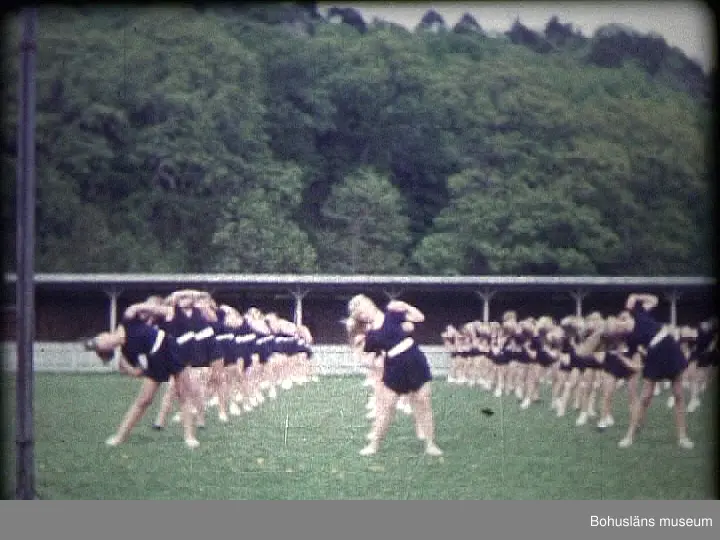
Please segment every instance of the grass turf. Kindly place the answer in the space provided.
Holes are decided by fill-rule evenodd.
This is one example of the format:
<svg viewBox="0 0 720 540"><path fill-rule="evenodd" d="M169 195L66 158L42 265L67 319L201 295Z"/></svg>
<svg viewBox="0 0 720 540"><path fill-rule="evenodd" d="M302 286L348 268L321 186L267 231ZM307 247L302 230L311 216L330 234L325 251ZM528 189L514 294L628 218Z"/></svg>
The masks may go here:
<svg viewBox="0 0 720 540"><path fill-rule="evenodd" d="M198 432L202 447L190 452L183 444L178 423L159 433L150 429L160 397L126 444L112 449L104 445L139 389L139 382L117 375L45 374L36 374L34 415L36 490L42 499L104 500L109 499L256 500L421 499L444 500L477 499L531 500L554 499L714 499L712 394L706 394L701 409L688 416L689 431L696 444L694 451L681 450L675 443L673 412L665 407L666 396L653 401L646 424L631 449L616 448L627 424L626 394L620 389L615 402L616 426L600 434L592 425L576 428L574 412L561 419L549 411L547 388L542 402L523 412L514 397L496 398L482 390L435 381L433 388L438 443L446 453L440 459L424 456L422 444L415 439L411 417L399 412L379 455L359 457L369 425L364 418L367 392L359 378L328 378L279 393L278 398L241 417L232 417L228 425L218 423L215 408L209 411L206 429ZM15 480L14 381L5 379L5 412L14 416L6 420L6 479ZM496 413L490 416L480 413L486 406Z"/></svg>

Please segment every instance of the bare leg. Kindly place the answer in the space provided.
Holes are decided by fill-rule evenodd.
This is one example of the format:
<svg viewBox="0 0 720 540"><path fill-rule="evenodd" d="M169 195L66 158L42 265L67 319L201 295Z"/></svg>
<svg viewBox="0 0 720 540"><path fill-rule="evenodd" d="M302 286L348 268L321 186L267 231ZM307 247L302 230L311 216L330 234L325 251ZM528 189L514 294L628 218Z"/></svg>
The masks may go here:
<svg viewBox="0 0 720 540"><path fill-rule="evenodd" d="M177 396L175 385L175 380L171 379L168 384L162 400L161 405L154 423L153 427L157 429L163 429L166 424L167 416L172 409L173 404Z"/></svg>
<svg viewBox="0 0 720 540"><path fill-rule="evenodd" d="M583 391L581 397L581 412L576 422L576 425L580 426L585 424L591 415L591 412L594 412L594 401L596 392L594 391L595 369L586 369L582 376L582 383Z"/></svg>
<svg viewBox="0 0 720 540"><path fill-rule="evenodd" d="M430 383L425 383L417 392L413 393L410 397L415 414L417 425L418 434L423 436L426 446L426 453L430 455L437 456L442 455L442 451L436 446L435 441L434 425L431 398L431 388Z"/></svg>
<svg viewBox="0 0 720 540"><path fill-rule="evenodd" d="M144 415L153 400L154 396L159 384L153 380L145 378L142 385L139 393L135 400L125 415L115 434L105 442L110 446L115 446L124 442L133 428Z"/></svg>
<svg viewBox="0 0 720 540"><path fill-rule="evenodd" d="M210 367L210 386L216 389L218 397L218 417L220 421L224 423L228 421L228 416L227 412L229 395L227 386L228 384L228 379L223 359L221 358L213 361Z"/></svg>
<svg viewBox="0 0 720 540"><path fill-rule="evenodd" d="M687 430L685 408L683 386L681 377L677 377L672 383L672 391L675 397L674 410L675 408L675 416L678 440L680 446L687 449L692 449L694 445L687 435Z"/></svg>
<svg viewBox="0 0 720 540"><path fill-rule="evenodd" d="M597 425L598 428L603 429L614 425L614 420L612 414L612 401L617 385L617 381L615 377L608 373L604 373L602 379L602 387L601 410L600 419Z"/></svg>
<svg viewBox="0 0 720 540"><path fill-rule="evenodd" d="M633 442L633 438L638 427L643 421L647 410L649 407L654 395L656 383L649 380L645 380L643 386L642 392L640 400L636 401L631 411L629 427L625 437L620 441L619 446L623 448L630 446Z"/></svg>
<svg viewBox="0 0 720 540"><path fill-rule="evenodd" d="M375 454L384 438L395 415L397 402L400 396L385 386L381 391L376 394L376 417L373 432L374 437L366 447L361 450L360 454L364 456Z"/></svg>
<svg viewBox="0 0 720 540"><path fill-rule="evenodd" d="M557 416L561 417L565 415L568 403L572 394L573 390L577 383L580 373L577 369L574 369L567 374L566 373L561 395L558 401L557 412Z"/></svg>

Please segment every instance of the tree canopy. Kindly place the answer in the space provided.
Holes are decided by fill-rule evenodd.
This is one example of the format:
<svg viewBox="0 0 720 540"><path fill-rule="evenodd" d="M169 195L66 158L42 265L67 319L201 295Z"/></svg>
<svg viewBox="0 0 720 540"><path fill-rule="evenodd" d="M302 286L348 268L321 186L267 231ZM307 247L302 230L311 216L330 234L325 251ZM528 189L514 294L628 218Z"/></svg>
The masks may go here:
<svg viewBox="0 0 720 540"><path fill-rule="evenodd" d="M48 272L321 272L325 273L695 275L712 272L711 81L698 65L656 35L644 35L620 25L609 25L588 38L553 16L541 34L516 21L506 33L492 38L469 13L451 30L436 12L427 12L413 32L377 19L368 23L354 10L337 9L324 18L313 4L282 3L244 7L40 8L37 62L37 270ZM19 19L6 17L3 56L3 220L8 268L14 267Z"/></svg>

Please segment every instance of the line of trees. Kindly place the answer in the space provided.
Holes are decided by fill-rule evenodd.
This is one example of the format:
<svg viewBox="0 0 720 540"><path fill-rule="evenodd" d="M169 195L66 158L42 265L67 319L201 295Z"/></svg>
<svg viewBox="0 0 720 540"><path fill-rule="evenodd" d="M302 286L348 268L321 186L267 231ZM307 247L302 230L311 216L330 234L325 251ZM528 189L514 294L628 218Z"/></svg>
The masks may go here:
<svg viewBox="0 0 720 540"><path fill-rule="evenodd" d="M345 10L323 19L312 6L287 3L262 7L164 8L41 8L37 68L37 270L51 272L321 272L325 273L674 275L711 273L710 109L707 77L679 51L669 48L661 38L610 26L588 39L553 17L541 36L517 23L503 36L491 37L469 15L449 30L441 19L426 15L413 32L379 20L361 24ZM2 124L3 217L8 268L14 266L14 218L17 98L18 21L6 19Z"/></svg>

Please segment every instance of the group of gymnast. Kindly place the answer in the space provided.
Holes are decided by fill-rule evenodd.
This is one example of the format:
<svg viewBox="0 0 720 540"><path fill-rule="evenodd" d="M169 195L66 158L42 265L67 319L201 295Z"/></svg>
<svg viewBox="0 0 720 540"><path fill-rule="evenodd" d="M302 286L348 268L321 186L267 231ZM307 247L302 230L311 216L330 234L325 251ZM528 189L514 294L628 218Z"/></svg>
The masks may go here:
<svg viewBox="0 0 720 540"><path fill-rule="evenodd" d="M469 322L457 329L449 324L441 336L450 360L448 383L473 385L491 392L497 397L514 394L524 410L540 400L540 384L551 384L550 408L560 417L565 415L570 402L579 413L575 425L584 426L590 418L597 417L597 428L603 430L614 425L613 398L618 387L627 386L630 422L626 435L619 443L620 448L630 446L652 400L663 389L672 389L666 404L675 409L678 444L685 449L694 445L686 433L685 411L694 412L700 405L702 396L717 371L718 361L717 345L718 335L717 319L713 317L695 327L687 326L674 327L658 323L651 313L659 301L656 296L634 294L629 297L622 313L605 317L596 311L584 317L569 316L557 322L548 316L518 320L515 312L505 312L501 322ZM638 398L638 382L643 379L642 390ZM689 402L685 408L685 391L689 392Z"/></svg>
<svg viewBox="0 0 720 540"><path fill-rule="evenodd" d="M596 312L585 317L569 316L557 322L548 316L519 320L514 312L505 312L501 322L471 322L457 329L449 325L441 335L450 359L448 383L477 385L499 396L515 394L524 410L539 401L542 383L551 384L551 407L559 417L565 415L571 401L578 412L577 426L596 416L599 430L614 426L613 399L618 388L627 385L629 401L629 426L619 445L622 449L631 446L654 396L658 395L662 383L672 392L667 405L674 408L677 440L681 448L691 449L694 445L687 432L686 411L694 412L718 367L718 323L714 317L696 327L673 327L659 323L652 313L659 299L651 294L631 294L619 314L605 317ZM106 441L111 447L123 442L148 409L161 383L169 383L153 428L162 430L175 401L179 402L185 442L191 449L197 447L196 428L204 425L206 408L211 399L217 403L219 421L227 422L230 415L252 410L266 399L275 397L278 389L317 380L311 360L313 339L308 328L252 308L243 313L229 305L218 305L207 292L182 289L164 298L153 296L126 309L117 328L94 337L85 344L106 362L117 355L119 371L143 379L142 388L114 435ZM351 349L368 373L365 383L373 388L367 415L372 422L361 456L377 454L398 409L413 415L417 438L424 443L426 455L437 456L444 454L436 442L431 395L432 372L427 358L414 337L415 326L424 322L425 316L417 307L395 299L382 308L362 293L349 300L345 324ZM685 408L685 389L691 397Z"/></svg>
<svg viewBox="0 0 720 540"><path fill-rule="evenodd" d="M116 431L106 442L111 447L125 442L131 431L145 414L162 384L168 383L159 412L153 424L153 429L162 430L175 402L179 403L185 443L189 448L197 447L196 427L204 428L206 408L210 404L217 404L219 422L229 422L229 415L240 415L260 405L266 398L275 399L278 388L286 389L317 379L311 358L313 338L308 328L252 307L244 313L229 305L218 305L208 292L194 290L179 290L166 297L154 296L126 308L116 329L99 334L85 343L85 349L94 351L105 363L117 357L118 371L143 380L140 391Z"/></svg>

